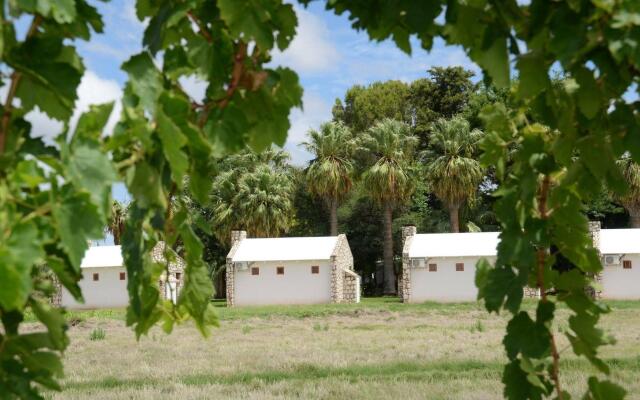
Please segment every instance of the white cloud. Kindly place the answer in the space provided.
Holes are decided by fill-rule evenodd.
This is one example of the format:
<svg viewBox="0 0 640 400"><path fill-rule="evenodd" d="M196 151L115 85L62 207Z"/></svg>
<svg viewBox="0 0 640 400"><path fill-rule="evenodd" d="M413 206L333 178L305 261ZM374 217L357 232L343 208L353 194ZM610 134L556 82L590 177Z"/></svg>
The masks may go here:
<svg viewBox="0 0 640 400"><path fill-rule="evenodd" d="M273 65L284 65L290 67L300 73L320 73L326 71L337 69L340 55L334 43L330 40L331 32L325 22L317 16L306 10L296 7L296 13L298 17L298 26L296 36L290 45L284 52L274 51L273 56Z"/></svg>
<svg viewBox="0 0 640 400"><path fill-rule="evenodd" d="M112 80L103 79L91 71L86 71L77 90L78 96L74 113L70 121L71 132L74 129L81 114L89 110L90 105L101 104L115 100L114 109L108 121L105 131L106 134L111 134L120 114L121 108L120 100L122 95L122 91L118 83ZM52 144L54 139L62 130L63 126L61 122L50 118L45 114L39 110L33 110L27 114L25 118L32 124L32 137L43 137L45 143Z"/></svg>
<svg viewBox="0 0 640 400"><path fill-rule="evenodd" d="M291 128L289 129L287 142L284 148L291 153L292 161L293 165L303 165L312 158L310 154L303 149L299 144L305 140L309 129L317 129L321 123L331 120L331 104L329 104L320 96L310 91L306 91L303 97L304 110L294 109L290 115Z"/></svg>

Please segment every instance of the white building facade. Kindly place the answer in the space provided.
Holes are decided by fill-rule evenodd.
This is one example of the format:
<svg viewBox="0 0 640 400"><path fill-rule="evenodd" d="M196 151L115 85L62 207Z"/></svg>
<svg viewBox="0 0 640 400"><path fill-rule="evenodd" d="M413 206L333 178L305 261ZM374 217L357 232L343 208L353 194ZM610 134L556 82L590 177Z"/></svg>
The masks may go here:
<svg viewBox="0 0 640 400"><path fill-rule="evenodd" d="M428 301L447 302L476 301L478 292L475 283L476 262L485 257L491 263L495 262L499 240L499 232L417 234L414 226L403 227L403 268L399 283L399 295L403 301L416 303ZM599 224L591 224L595 227L594 244L600 251L604 270L596 277L601 287L597 294L603 299L640 299L640 229L599 229ZM530 293L538 293L534 288Z"/></svg>
<svg viewBox="0 0 640 400"><path fill-rule="evenodd" d="M227 257L226 282L227 306L286 304L314 304L360 302L360 278L353 270L353 258L345 235L329 237L263 238L256 239L247 238L245 231L233 231L232 236L232 248Z"/></svg>
<svg viewBox="0 0 640 400"><path fill-rule="evenodd" d="M53 300L54 304L71 309L121 308L128 306L129 298L127 288L128 277L122 254L121 246L92 246L86 252L81 264L82 279L78 283L83 295L84 302L78 301L64 288L59 283L57 294ZM176 302L183 283L184 261L176 256L174 261L169 262L169 279L163 274L158 283L161 294L166 298ZM152 251L152 258L155 262L164 263L165 259L163 255L164 245L161 241Z"/></svg>

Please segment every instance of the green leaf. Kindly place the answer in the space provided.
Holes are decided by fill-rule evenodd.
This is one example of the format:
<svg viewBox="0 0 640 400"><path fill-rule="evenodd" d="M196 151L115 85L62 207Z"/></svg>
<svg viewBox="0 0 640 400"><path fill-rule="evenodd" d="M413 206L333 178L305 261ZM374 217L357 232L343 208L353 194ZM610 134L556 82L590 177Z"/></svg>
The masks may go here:
<svg viewBox="0 0 640 400"><path fill-rule="evenodd" d="M189 165L189 160L187 154L181 150L187 143L187 139L169 117L168 118L160 108L157 114L158 127L157 131L162 143L162 150L171 167L173 180L177 183L178 187L182 187L183 178Z"/></svg>
<svg viewBox="0 0 640 400"><path fill-rule="evenodd" d="M21 309L24 305L32 289L31 272L33 266L43 255L43 253L38 236L38 230L34 223L19 223L5 231L10 235L0 241L0 283L0 305L3 309L8 310Z"/></svg>
<svg viewBox="0 0 640 400"><path fill-rule="evenodd" d="M623 400L627 393L628 392L618 385L610 381L605 380L601 381L594 377L589 377L588 382L588 391L583 398L585 400Z"/></svg>
<svg viewBox="0 0 640 400"><path fill-rule="evenodd" d="M52 212L55 223L56 229L60 237L60 242L59 246L65 251L71 263L76 270L79 270L81 261L88 246L87 239L100 239L103 235L103 231L106 221L99 211L96 205L92 202L90 193L84 192L74 193L70 187L65 187L57 205Z"/></svg>
<svg viewBox="0 0 640 400"><path fill-rule="evenodd" d="M62 42L58 39L48 38L31 38L11 52L10 63L16 70L23 74L16 91L16 96L21 100L23 109L29 111L37 107L52 118L66 121L72 114L77 96L76 91L82 76L83 68L73 48L62 46Z"/></svg>
<svg viewBox="0 0 640 400"><path fill-rule="evenodd" d="M162 91L162 77L159 70L156 67L151 57L148 53L141 53L132 57L122 65L122 69L129 74L129 79L128 84L131 88L133 93L138 97L141 104L145 110L155 114L156 103Z"/></svg>
<svg viewBox="0 0 640 400"><path fill-rule="evenodd" d="M50 304L35 300L30 303L34 313L40 322L42 322L47 328L53 348L63 351L69 345L69 339L66 334L67 327L66 322L61 310L53 307Z"/></svg>
<svg viewBox="0 0 640 400"><path fill-rule="evenodd" d="M520 353L524 356L532 358L541 358L550 353L550 334L547 328L543 324L535 322L530 318L527 312L521 311L508 322L507 329L507 333L503 341L508 357L512 360L516 359L517 355Z"/></svg>
<svg viewBox="0 0 640 400"><path fill-rule="evenodd" d="M601 109L601 94L592 72L584 68L579 68L575 74L575 78L579 86L577 93L578 101L577 101L579 109L586 117L590 119L594 118Z"/></svg>
<svg viewBox="0 0 640 400"><path fill-rule="evenodd" d="M519 73L518 77L519 81L518 86L518 96L522 99L528 99L535 96L550 86L550 80L547 72L548 68L545 66L545 62L541 55L537 53L527 53L518 57L516 64Z"/></svg>
<svg viewBox="0 0 640 400"><path fill-rule="evenodd" d="M76 144L72 149L69 155L63 158L67 163L69 177L79 191L87 191L91 196L93 203L99 207L101 213L106 217L108 210L108 202L112 184L116 181L117 177L116 172L111 161L105 153L100 149L99 145L89 142L80 144Z"/></svg>
<svg viewBox="0 0 640 400"><path fill-rule="evenodd" d="M141 162L128 170L127 175L127 188L132 195L141 206L146 208L155 206L166 207L166 200L163 195L163 191L162 186L158 172L146 162Z"/></svg>
<svg viewBox="0 0 640 400"><path fill-rule="evenodd" d="M494 85L498 88L505 88L509 86L510 82L510 71L509 60L507 51L506 38L499 37L495 39L489 48L480 50L475 54L474 58L487 73L491 78Z"/></svg>
<svg viewBox="0 0 640 400"><path fill-rule="evenodd" d="M104 130L113 110L114 102L97 105L91 105L89 111L82 114L77 123L72 139L72 143L79 138L85 138L97 140L106 133Z"/></svg>

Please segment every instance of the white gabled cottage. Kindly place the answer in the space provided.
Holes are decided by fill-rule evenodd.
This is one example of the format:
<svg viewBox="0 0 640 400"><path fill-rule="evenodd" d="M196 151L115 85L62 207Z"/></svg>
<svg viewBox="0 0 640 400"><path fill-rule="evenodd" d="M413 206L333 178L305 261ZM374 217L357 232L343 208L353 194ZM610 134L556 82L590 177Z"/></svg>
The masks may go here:
<svg viewBox="0 0 640 400"><path fill-rule="evenodd" d="M603 262L603 271L599 278L602 290L601 294L603 298L614 299L640 299L640 229L600 229L599 247Z"/></svg>
<svg viewBox="0 0 640 400"><path fill-rule="evenodd" d="M442 301L476 301L478 291L475 285L475 265L481 258L485 258L490 262L495 262L499 240L499 232L456 233L416 234L416 228L412 226L403 227L403 267L399 285L399 295L404 302ZM602 256L603 270L596 278L600 285L599 297L609 299L640 299L640 229L600 229L599 223L591 223L590 227L596 247ZM526 295L536 294L537 290L531 289Z"/></svg>
<svg viewBox="0 0 640 400"><path fill-rule="evenodd" d="M360 302L360 278L353 270L353 259L346 235L326 237L256 238L246 238L246 231L232 231L232 247L227 257L226 272L227 306L250 305L342 303Z"/></svg>
<svg viewBox="0 0 640 400"><path fill-rule="evenodd" d="M475 283L475 266L479 259L485 258L492 262L496 259L499 232L417 234L414 226L403 227L403 268L399 288L401 299L406 302L443 301L475 301L478 293Z"/></svg>
<svg viewBox="0 0 640 400"><path fill-rule="evenodd" d="M118 308L127 306L129 301L127 289L127 273L124 265L121 246L92 246L86 252L81 264L82 278L79 283L84 299L84 303L77 302L70 293L59 284L56 296L52 301L56 305L72 309ZM172 299L175 303L183 284L184 266L184 261L176 255L176 262L169 262L169 279L166 285L164 273L158 283L159 288L165 299ZM158 263L166 263L163 255L164 243L160 242L154 248L151 255L153 260Z"/></svg>

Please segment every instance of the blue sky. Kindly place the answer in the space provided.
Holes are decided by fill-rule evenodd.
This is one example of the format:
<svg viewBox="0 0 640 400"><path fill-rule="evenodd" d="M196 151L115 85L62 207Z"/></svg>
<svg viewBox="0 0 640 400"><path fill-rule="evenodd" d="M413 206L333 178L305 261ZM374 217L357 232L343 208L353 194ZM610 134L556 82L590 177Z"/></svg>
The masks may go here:
<svg viewBox="0 0 640 400"><path fill-rule="evenodd" d="M437 42L429 54L414 41L414 53L410 56L398 50L391 41L379 43L370 42L365 32L357 32L352 29L346 15L338 16L324 10L323 2L313 2L308 8L296 7L299 23L296 37L289 48L281 53L275 52L272 64L288 66L298 72L304 91L304 110L295 109L289 116L292 124L285 148L291 153L293 163L303 166L310 157L299 145L310 128L317 128L319 124L330 119L332 105L337 97L342 97L348 88L355 84L368 84L380 80L397 79L408 82L426 75L426 70L433 66L463 65L479 74L479 70L466 56L460 48L444 46L442 42ZM78 43L78 49L84 60L87 71L78 90L77 114L88 109L88 105L119 99L126 76L120 69L120 65L132 55L140 51L144 25L136 18L133 0L113 0L108 3L96 2L104 18L105 26L104 34L94 36L91 41ZM34 125L35 134L47 135L60 129L60 125L35 111L30 117ZM186 88L195 96L203 91L203 86L196 81L184 82ZM120 201L128 197L121 187L113 192ZM115 124L119 110L117 106L110 122L111 127Z"/></svg>

